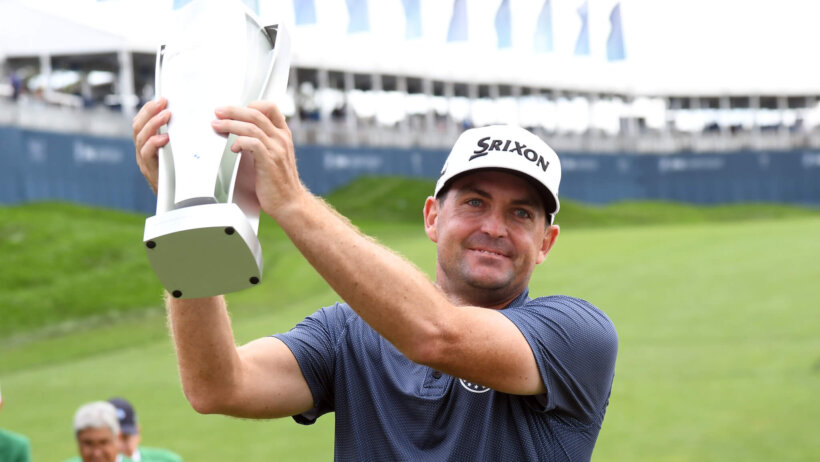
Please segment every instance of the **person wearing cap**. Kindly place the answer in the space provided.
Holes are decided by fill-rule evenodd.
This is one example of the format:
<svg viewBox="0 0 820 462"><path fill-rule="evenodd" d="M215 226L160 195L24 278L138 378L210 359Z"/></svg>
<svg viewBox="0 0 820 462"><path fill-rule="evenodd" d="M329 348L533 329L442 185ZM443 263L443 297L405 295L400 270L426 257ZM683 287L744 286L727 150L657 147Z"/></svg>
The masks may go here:
<svg viewBox="0 0 820 462"><path fill-rule="evenodd" d="M559 209L560 160L548 145L524 129L505 125L465 130L453 146L432 197L423 206L424 230L437 249L435 283L408 261L363 234L302 184L297 170L292 138L284 116L272 102L255 102L246 107L218 107L212 126L217 133L237 135L230 149L254 159L255 191L263 210L274 219L307 260L344 301L315 312L286 333L269 336L236 348L224 297L177 299L165 295L184 393L195 411L253 418L292 417L300 424L310 424L325 413L336 412L335 456L336 460L589 460L605 414L614 374L618 335L606 314L582 299L566 296L530 297L529 283L534 267L545 260L560 232L553 220ZM134 118L133 130L138 166L156 192L159 148L170 139L157 131L172 118L165 99L148 102ZM274 279L266 290L276 291Z"/></svg>
<svg viewBox="0 0 820 462"><path fill-rule="evenodd" d="M73 423L74 432L78 447L79 455L69 459L65 462L132 462L129 458L123 456L118 452L120 429L115 406L105 401L96 401L82 405L75 413Z"/></svg>
<svg viewBox="0 0 820 462"><path fill-rule="evenodd" d="M138 423L137 416L131 403L123 398L115 397L108 400L116 409L117 416L120 427L119 452L136 462L181 462L182 458L171 451L164 449L141 446L141 440L140 427Z"/></svg>
<svg viewBox="0 0 820 462"><path fill-rule="evenodd" d="M31 451L29 439L23 435L0 428L0 461L5 462L31 462ZM3 398L1 390L0 392L0 410L2 410L3 404Z"/></svg>

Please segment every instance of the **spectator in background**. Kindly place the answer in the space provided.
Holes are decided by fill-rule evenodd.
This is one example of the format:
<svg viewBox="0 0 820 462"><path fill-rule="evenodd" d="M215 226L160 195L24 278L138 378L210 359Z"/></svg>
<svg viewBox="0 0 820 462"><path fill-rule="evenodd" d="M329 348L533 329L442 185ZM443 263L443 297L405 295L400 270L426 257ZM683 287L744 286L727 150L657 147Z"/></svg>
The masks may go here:
<svg viewBox="0 0 820 462"><path fill-rule="evenodd" d="M120 425L119 452L134 461L139 462L181 462L182 460L180 456L168 450L140 446L141 438L137 417L132 405L126 400L122 398L112 398L107 401L116 408L117 416Z"/></svg>
<svg viewBox="0 0 820 462"><path fill-rule="evenodd" d="M74 430L80 456L71 458L65 462L131 462L130 458L124 457L118 453L120 430L116 408L110 403L103 401L98 401L83 405L77 411L74 417Z"/></svg>
<svg viewBox="0 0 820 462"><path fill-rule="evenodd" d="M5 430L0 427L0 461L5 462L31 462L30 445L29 441L25 436ZM0 410L2 410L3 402L2 393L0 393Z"/></svg>
<svg viewBox="0 0 820 462"><path fill-rule="evenodd" d="M20 96L22 92L23 87L23 83L21 79L18 74L13 70L10 76L10 81L12 88L12 100L17 101Z"/></svg>

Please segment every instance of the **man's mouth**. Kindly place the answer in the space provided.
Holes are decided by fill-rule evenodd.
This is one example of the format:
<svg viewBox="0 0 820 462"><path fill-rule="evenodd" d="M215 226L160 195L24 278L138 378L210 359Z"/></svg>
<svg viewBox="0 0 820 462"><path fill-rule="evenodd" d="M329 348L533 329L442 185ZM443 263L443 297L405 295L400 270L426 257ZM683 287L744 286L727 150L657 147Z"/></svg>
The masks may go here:
<svg viewBox="0 0 820 462"><path fill-rule="evenodd" d="M477 235L465 242L465 247L470 251L475 252L479 255L498 258L513 258L514 250L510 244L510 243L502 239L490 239L485 236Z"/></svg>
<svg viewBox="0 0 820 462"><path fill-rule="evenodd" d="M483 254L493 256L506 257L506 255L500 252L489 249L475 248L470 250Z"/></svg>

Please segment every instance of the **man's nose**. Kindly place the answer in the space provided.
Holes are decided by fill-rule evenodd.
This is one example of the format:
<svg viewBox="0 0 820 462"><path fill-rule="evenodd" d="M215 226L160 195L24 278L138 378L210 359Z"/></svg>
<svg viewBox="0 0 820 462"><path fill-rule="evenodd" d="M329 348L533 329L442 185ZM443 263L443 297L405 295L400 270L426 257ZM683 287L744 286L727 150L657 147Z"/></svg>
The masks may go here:
<svg viewBox="0 0 820 462"><path fill-rule="evenodd" d="M506 222L503 215L500 211L494 210L487 214L482 221L481 231L494 238L505 237L507 230Z"/></svg>

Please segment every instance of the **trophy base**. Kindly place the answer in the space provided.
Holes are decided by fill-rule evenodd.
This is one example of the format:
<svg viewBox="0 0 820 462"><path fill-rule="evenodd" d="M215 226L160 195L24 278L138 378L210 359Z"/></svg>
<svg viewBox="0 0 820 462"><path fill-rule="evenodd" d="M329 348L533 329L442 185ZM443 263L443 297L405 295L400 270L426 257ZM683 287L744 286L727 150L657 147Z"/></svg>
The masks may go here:
<svg viewBox="0 0 820 462"><path fill-rule="evenodd" d="M149 261L161 284L176 298L196 298L218 295L238 291L259 284L262 274L262 251L256 233L240 208L234 202L193 206L177 209L148 218L145 225L144 240Z"/></svg>

